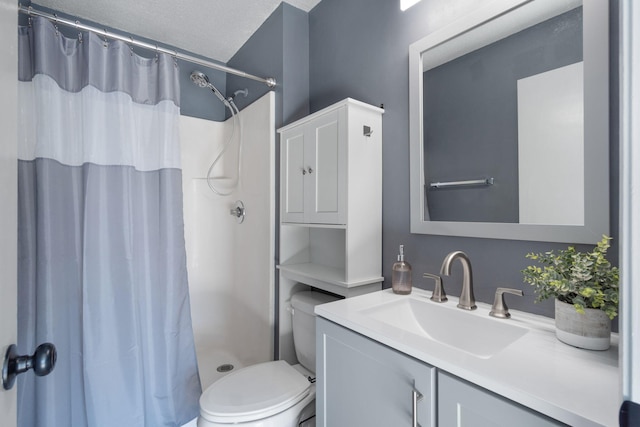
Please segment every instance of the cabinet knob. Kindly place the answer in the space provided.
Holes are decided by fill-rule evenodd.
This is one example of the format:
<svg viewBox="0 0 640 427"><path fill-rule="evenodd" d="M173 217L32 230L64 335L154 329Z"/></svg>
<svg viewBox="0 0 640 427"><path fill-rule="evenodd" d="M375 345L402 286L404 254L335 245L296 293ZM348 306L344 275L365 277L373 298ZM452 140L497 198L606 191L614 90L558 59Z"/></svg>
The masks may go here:
<svg viewBox="0 0 640 427"><path fill-rule="evenodd" d="M308 172L309 174L313 173L313 169L310 167L308 167Z"/></svg>
<svg viewBox="0 0 640 427"><path fill-rule="evenodd" d="M302 168L302 175L306 175L307 172L305 168Z"/></svg>

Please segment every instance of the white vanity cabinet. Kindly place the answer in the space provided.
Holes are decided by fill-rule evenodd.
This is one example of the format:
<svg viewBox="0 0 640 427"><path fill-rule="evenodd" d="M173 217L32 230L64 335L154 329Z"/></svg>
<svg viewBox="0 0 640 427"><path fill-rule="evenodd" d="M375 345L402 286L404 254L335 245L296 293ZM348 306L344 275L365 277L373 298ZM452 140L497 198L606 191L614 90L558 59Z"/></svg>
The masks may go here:
<svg viewBox="0 0 640 427"><path fill-rule="evenodd" d="M358 407L348 402L366 402L377 411L394 411L404 400L396 401L396 395L411 400L411 391L392 386L381 392L375 378L382 375L381 384L415 380L416 389L426 396L431 396L432 412L437 414L437 420L418 418L420 425L457 426L536 426L563 425L586 427L607 427L617 425L621 401L619 393L618 336L612 333L611 348L605 351L588 351L569 346L556 339L553 319L511 309L512 318L508 320L490 317L491 305L478 302L476 311L461 310L456 307L459 298L450 295L448 303L441 304L430 301L431 293L415 287L410 295L395 295L390 289L315 306L317 327L316 368L319 397L317 411L330 419L335 411L359 411ZM422 374L436 380L433 393L427 393ZM334 401L334 390L345 403ZM324 421L321 426L368 424L332 424ZM386 425L412 425L402 422ZM395 353L398 357L387 357L387 353ZM354 393L362 394L356 398L349 397ZM345 386L349 392L339 392Z"/></svg>
<svg viewBox="0 0 640 427"><path fill-rule="evenodd" d="M317 374L316 424L323 427L342 426L381 426L464 427L511 426L529 427L560 426L564 424L470 383L318 316L316 323ZM414 390L423 396L417 402L416 420L413 420L413 408Z"/></svg>
<svg viewBox="0 0 640 427"><path fill-rule="evenodd" d="M368 427L409 426L435 427L435 369L412 358L326 320L318 317L316 337L317 353L317 365L316 426L364 426ZM414 398L416 402L416 411L414 419Z"/></svg>

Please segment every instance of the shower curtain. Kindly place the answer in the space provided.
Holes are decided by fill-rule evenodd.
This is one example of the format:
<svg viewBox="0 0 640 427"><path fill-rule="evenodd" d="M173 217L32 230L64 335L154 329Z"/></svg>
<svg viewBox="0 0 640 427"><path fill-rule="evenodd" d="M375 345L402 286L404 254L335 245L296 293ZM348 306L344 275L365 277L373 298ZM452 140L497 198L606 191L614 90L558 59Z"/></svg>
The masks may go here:
<svg viewBox="0 0 640 427"><path fill-rule="evenodd" d="M95 34L83 33L76 38L65 38L51 22L36 17L28 27L19 27L19 211L18 344L21 354L31 354L40 342L54 342L58 351L58 363L50 376L39 378L30 373L18 377L18 425L22 427L145 426L179 426L197 416L200 390L189 305L183 223L179 138L179 106L178 67L171 56L139 57L123 42L107 42Z"/></svg>

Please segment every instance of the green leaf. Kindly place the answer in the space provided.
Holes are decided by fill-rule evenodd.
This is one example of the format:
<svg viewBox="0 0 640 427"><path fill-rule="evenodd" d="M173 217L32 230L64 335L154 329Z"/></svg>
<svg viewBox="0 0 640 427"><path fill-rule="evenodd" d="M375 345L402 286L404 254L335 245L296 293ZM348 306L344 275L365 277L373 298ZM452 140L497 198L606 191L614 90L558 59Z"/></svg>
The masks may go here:
<svg viewBox="0 0 640 427"><path fill-rule="evenodd" d="M612 266L606 257L607 250L610 246L610 237L603 235L602 240L597 242L592 252L585 253L576 251L573 245L564 250L525 254L526 258L536 261L538 265L531 265L522 270L523 281L533 287L536 294L536 302L551 298L556 298L574 305L579 312L588 307L603 309L611 319L616 316L619 302L619 271L617 267Z"/></svg>

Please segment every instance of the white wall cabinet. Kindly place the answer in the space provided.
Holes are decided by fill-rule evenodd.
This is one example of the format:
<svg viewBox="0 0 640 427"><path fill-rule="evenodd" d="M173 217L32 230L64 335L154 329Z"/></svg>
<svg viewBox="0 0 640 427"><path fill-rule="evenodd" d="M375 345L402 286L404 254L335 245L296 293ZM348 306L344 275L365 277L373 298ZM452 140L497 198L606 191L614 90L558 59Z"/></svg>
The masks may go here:
<svg viewBox="0 0 640 427"><path fill-rule="evenodd" d="M281 149L281 223L348 225L368 212L378 217L381 209L381 173L382 109L348 98L335 104L279 129Z"/></svg>
<svg viewBox="0 0 640 427"><path fill-rule="evenodd" d="M293 279L341 295L350 296L349 289L381 281L382 231L382 109L350 99L346 99L278 130L281 144L281 185L280 270Z"/></svg>
<svg viewBox="0 0 640 427"><path fill-rule="evenodd" d="M280 252L279 314L280 324L279 357L295 363L291 333L290 315L287 311L291 294L312 286L347 298L382 289L382 115L385 110L348 98L279 129L280 139Z"/></svg>
<svg viewBox="0 0 640 427"><path fill-rule="evenodd" d="M523 406L417 360L339 325L319 317L316 322L317 379L316 420L318 426L326 427L347 425L352 426L404 426L419 425L423 427L436 426L484 427L488 426L505 427L517 426L528 427L562 426L563 424ZM416 424L413 424L413 390L419 391L423 397L417 404Z"/></svg>

